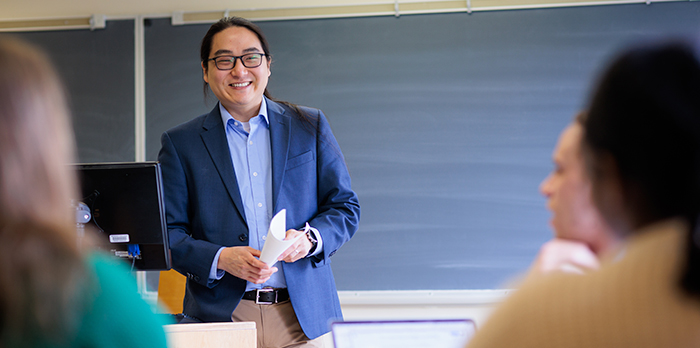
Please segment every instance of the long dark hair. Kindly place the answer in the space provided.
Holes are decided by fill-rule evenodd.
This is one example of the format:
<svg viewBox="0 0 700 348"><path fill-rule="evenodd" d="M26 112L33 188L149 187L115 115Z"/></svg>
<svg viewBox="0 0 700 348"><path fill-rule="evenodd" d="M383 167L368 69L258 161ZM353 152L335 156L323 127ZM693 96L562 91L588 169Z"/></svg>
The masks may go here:
<svg viewBox="0 0 700 348"><path fill-rule="evenodd" d="M585 131L584 146L594 159L589 162L594 180L600 168L596 168L596 160L606 156L613 159L616 165L633 227L637 228L671 217L684 217L691 226L688 238L687 266L682 278L682 287L692 294L700 297L700 228L698 221L700 210L700 64L695 50L691 44L676 41L656 44L630 50L618 58L605 73L592 99L588 115L584 122Z"/></svg>
<svg viewBox="0 0 700 348"><path fill-rule="evenodd" d="M242 27L248 29L256 35L260 42L266 59L272 63L272 55L270 51L268 42L262 30L256 25L247 19L239 17L225 17L213 24L209 29L202 40L200 48L200 59L206 70L208 67L207 62L211 49L213 38L216 34L230 27ZM278 100L272 97L266 85L264 92L264 96L271 100L284 105L293 110L296 115L303 121L305 125L310 126L313 130L317 130L316 124L317 120L315 116L306 112L296 104L285 101ZM209 89L206 81L204 81L203 90L206 99Z"/></svg>

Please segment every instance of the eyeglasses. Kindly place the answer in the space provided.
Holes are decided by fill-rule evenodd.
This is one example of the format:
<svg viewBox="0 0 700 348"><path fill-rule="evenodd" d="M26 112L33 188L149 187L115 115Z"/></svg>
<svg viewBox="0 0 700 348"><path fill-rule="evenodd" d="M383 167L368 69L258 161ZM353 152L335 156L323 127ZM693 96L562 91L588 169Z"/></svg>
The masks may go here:
<svg viewBox="0 0 700 348"><path fill-rule="evenodd" d="M266 56L266 54L260 53L249 53L241 56L220 56L208 59L206 61L214 61L216 67L220 70L232 70L235 66L237 58L238 60L239 58L244 67L249 68L255 68L261 65L263 60L263 56Z"/></svg>

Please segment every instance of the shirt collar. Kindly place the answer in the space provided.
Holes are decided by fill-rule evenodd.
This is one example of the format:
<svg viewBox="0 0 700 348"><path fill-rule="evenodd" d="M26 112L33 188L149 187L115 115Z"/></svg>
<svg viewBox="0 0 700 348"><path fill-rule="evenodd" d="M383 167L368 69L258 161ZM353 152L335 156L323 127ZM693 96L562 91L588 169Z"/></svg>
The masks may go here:
<svg viewBox="0 0 700 348"><path fill-rule="evenodd" d="M264 120L264 124L268 127L269 123L266 97L263 97L262 100L259 111L257 116L262 116L261 119ZM233 118L229 112L225 108L220 102L219 104L219 108L224 127L228 125L229 120L233 120Z"/></svg>

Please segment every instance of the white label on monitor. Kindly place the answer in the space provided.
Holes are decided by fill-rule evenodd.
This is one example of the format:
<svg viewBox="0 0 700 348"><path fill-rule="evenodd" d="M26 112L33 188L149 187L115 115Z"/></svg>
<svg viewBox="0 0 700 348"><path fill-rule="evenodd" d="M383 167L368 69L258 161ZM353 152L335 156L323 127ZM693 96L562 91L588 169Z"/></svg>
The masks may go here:
<svg viewBox="0 0 700 348"><path fill-rule="evenodd" d="M114 234L109 236L109 239L111 243L128 243L130 239L128 234Z"/></svg>

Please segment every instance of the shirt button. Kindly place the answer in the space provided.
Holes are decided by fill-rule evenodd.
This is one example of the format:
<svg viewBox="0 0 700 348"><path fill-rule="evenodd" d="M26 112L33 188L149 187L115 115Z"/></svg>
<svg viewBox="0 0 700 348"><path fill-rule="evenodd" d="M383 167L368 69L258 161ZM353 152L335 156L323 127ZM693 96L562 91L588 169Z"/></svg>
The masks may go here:
<svg viewBox="0 0 700 348"><path fill-rule="evenodd" d="M262 203L258 203L258 207L262 207Z"/></svg>
<svg viewBox="0 0 700 348"><path fill-rule="evenodd" d="M259 175L257 174L259 173L255 172L254 171L253 176L257 177Z"/></svg>
<svg viewBox="0 0 700 348"><path fill-rule="evenodd" d="M266 241L266 237L264 234L262 237L263 242L265 239Z"/></svg>
<svg viewBox="0 0 700 348"><path fill-rule="evenodd" d="M253 143L253 141L249 141L249 144L252 145Z"/></svg>
<svg viewBox="0 0 700 348"><path fill-rule="evenodd" d="M234 122L234 125L237 126L240 124L238 122Z"/></svg>

